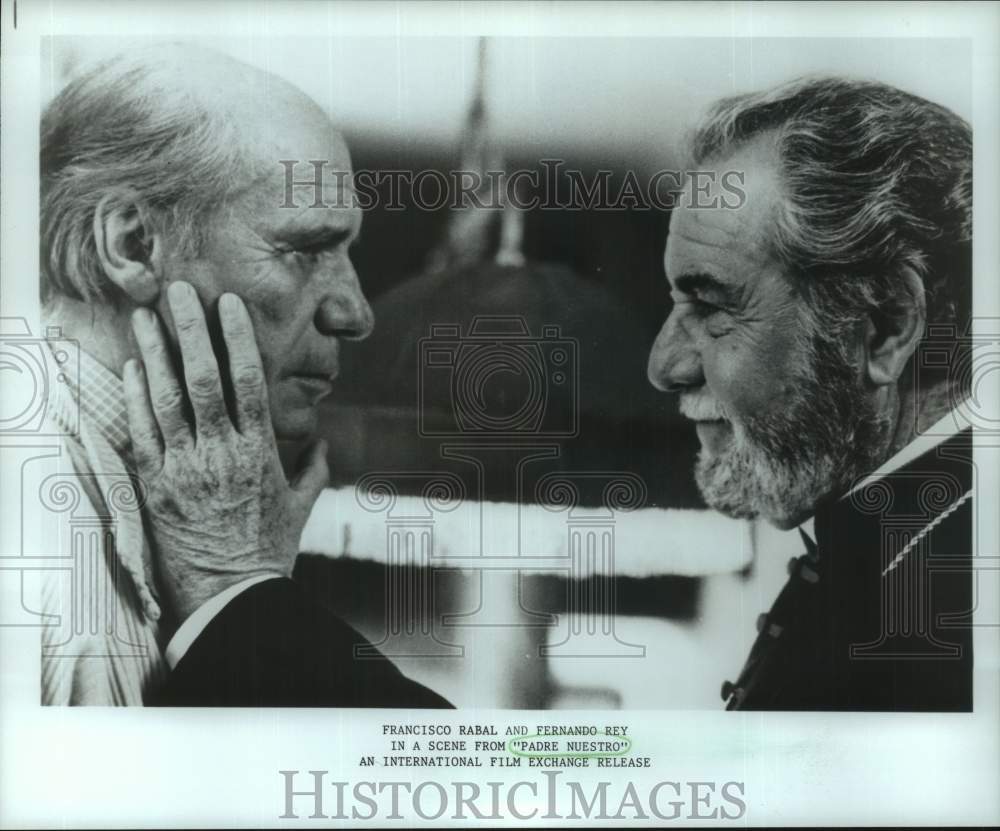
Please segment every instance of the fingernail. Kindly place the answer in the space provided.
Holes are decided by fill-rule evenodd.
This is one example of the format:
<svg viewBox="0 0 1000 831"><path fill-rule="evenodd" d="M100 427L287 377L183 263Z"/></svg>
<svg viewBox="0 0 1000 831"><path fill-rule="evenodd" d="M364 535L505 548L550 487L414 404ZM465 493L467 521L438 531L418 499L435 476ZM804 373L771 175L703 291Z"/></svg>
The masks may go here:
<svg viewBox="0 0 1000 831"><path fill-rule="evenodd" d="M154 320L152 312L148 309L144 307L139 307L133 311L132 316L133 327L147 331L152 327Z"/></svg>
<svg viewBox="0 0 1000 831"><path fill-rule="evenodd" d="M219 303L220 313L224 314L229 317L234 317L239 314L241 304L238 297L234 294L230 293L225 293L220 298Z"/></svg>
<svg viewBox="0 0 1000 831"><path fill-rule="evenodd" d="M184 281L174 281L168 288L168 296L172 302L189 302L192 298L194 291L193 287L188 283Z"/></svg>

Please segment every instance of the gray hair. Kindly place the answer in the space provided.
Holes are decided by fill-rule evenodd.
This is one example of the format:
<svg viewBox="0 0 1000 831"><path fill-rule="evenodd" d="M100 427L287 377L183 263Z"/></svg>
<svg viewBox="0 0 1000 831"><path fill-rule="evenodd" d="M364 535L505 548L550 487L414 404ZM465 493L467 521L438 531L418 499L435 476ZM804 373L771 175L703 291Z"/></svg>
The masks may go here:
<svg viewBox="0 0 1000 831"><path fill-rule="evenodd" d="M823 77L800 79L764 92L735 96L719 101L694 133L690 146L695 164L728 157L742 145L760 136L771 139L778 156L785 197L776 217L771 246L790 276L799 281L809 306L828 337L836 337L872 310L889 310L898 301L903 270L910 269L921 278L927 298L927 324L950 324L964 334L971 317L972 135L968 123L944 107L880 83Z"/></svg>
<svg viewBox="0 0 1000 831"><path fill-rule="evenodd" d="M196 72L196 60L227 64L231 75L243 64L193 47L168 46L133 54L121 54L98 63L69 82L44 110L41 123L41 281L43 302L60 293L84 301L118 302L119 291L107 278L98 258L93 229L95 210L104 196L126 203L138 199L152 214L147 218L172 234L172 243L180 253L196 254L204 221L248 176L249 153L240 137L240 121L213 100L211 107L186 79Z"/></svg>

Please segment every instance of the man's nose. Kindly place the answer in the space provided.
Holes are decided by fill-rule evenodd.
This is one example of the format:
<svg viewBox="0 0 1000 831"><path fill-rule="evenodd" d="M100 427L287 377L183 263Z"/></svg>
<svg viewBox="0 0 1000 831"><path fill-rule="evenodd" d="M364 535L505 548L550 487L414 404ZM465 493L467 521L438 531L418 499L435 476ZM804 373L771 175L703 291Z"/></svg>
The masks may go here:
<svg viewBox="0 0 1000 831"><path fill-rule="evenodd" d="M362 340L370 334L374 325L374 314L361 289L357 275L351 267L349 274L339 276L327 296L322 300L316 314L316 327L322 334L352 340Z"/></svg>
<svg viewBox="0 0 1000 831"><path fill-rule="evenodd" d="M678 392L703 385L704 381L701 358L694 339L686 332L679 318L672 314L668 317L656 339L650 352L647 369L647 375L650 382L655 388L665 392Z"/></svg>

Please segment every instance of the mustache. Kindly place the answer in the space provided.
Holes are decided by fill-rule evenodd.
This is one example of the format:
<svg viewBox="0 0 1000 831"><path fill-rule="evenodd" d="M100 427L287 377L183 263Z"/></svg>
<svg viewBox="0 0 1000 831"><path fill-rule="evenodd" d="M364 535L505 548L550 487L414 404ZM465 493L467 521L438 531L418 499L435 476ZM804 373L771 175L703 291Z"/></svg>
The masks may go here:
<svg viewBox="0 0 1000 831"><path fill-rule="evenodd" d="M681 414L688 418L696 421L715 420L730 420L721 404L710 394L704 391L683 393L680 397L679 406Z"/></svg>

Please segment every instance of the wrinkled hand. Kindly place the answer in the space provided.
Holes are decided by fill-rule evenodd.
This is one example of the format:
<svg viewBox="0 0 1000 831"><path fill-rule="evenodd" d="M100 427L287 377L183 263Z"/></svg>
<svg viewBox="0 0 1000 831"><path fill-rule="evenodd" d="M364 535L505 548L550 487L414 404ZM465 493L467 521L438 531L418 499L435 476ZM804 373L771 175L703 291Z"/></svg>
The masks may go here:
<svg viewBox="0 0 1000 831"><path fill-rule="evenodd" d="M185 394L173 369L166 337L154 312L141 308L133 316L133 327L143 361L128 361L124 373L124 389L137 470L147 489L146 516L158 572L168 600L181 622L210 597L249 577L266 574L290 575L306 518L328 478L323 441L311 446L300 472L288 483L281 466L272 429L264 372L249 316L240 298L230 293L220 297L219 312L228 356L235 420L230 418L201 303L190 283L172 282L168 295L183 360L184 379L193 422L185 412Z"/></svg>

